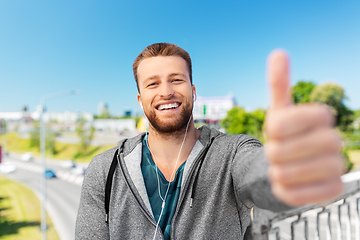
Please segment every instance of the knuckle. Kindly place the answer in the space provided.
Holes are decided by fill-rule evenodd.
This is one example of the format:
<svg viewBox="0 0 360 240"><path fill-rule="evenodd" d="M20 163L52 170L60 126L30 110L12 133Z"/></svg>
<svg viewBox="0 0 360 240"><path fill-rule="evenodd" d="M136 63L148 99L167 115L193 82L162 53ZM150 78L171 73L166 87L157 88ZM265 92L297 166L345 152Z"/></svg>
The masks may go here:
<svg viewBox="0 0 360 240"><path fill-rule="evenodd" d="M337 177L341 176L342 168L342 162L341 157L337 154L331 154L333 155L328 155L321 158L318 165L318 169L315 170L318 174L319 178L325 180L329 180L335 177Z"/></svg>
<svg viewBox="0 0 360 240"><path fill-rule="evenodd" d="M341 140L339 136L335 131L328 129L324 132L323 136L325 139L325 144L329 149L333 149L337 151L340 149L341 145Z"/></svg>
<svg viewBox="0 0 360 240"><path fill-rule="evenodd" d="M303 204L301 200L298 195L294 193L295 192L290 190L285 194L284 201L285 203L289 205L296 206L302 205Z"/></svg>
<svg viewBox="0 0 360 240"><path fill-rule="evenodd" d="M273 171L274 171L272 166L269 166L268 171L268 175L270 182L274 182L277 180L274 178L274 174Z"/></svg>
<svg viewBox="0 0 360 240"><path fill-rule="evenodd" d="M334 171L337 176L341 176L344 172L345 170L345 166L343 158L338 154L334 157L333 163L334 165Z"/></svg>
<svg viewBox="0 0 360 240"><path fill-rule="evenodd" d="M333 119L334 118L330 111L326 107L322 106L317 106L319 107L319 111L317 111L318 113L318 117L321 122L326 124L328 125L332 125Z"/></svg>
<svg viewBox="0 0 360 240"><path fill-rule="evenodd" d="M287 178L288 180L286 172L284 170L281 166L276 165L272 167L272 177L273 181L277 181L279 184L283 185L287 184L286 183Z"/></svg>
<svg viewBox="0 0 360 240"><path fill-rule="evenodd" d="M329 196L327 197L329 198L333 198L339 195L343 191L344 187L342 182L339 177L337 179L331 182L328 186L328 192L327 192Z"/></svg>
<svg viewBox="0 0 360 240"><path fill-rule="evenodd" d="M307 162L305 163L300 165L296 165L298 166L292 168L292 170L291 174L293 177L297 177L298 178L302 176L305 176L309 174L309 171L313 170L311 169L313 168L309 167L309 162Z"/></svg>
<svg viewBox="0 0 360 240"><path fill-rule="evenodd" d="M282 196L280 187L277 183L273 182L271 184L271 189L272 193L275 197L280 198Z"/></svg>
<svg viewBox="0 0 360 240"><path fill-rule="evenodd" d="M280 136L281 128L281 124L279 124L279 121L275 121L277 120L272 118L267 121L266 132L269 138L278 138Z"/></svg>
<svg viewBox="0 0 360 240"><path fill-rule="evenodd" d="M337 195L338 195L342 193L344 189L344 185L342 181L339 179L337 182L336 186L337 186L336 196Z"/></svg>
<svg viewBox="0 0 360 240"><path fill-rule="evenodd" d="M292 189L280 184L276 183L274 184L272 184L272 188L271 189L274 196L286 204L293 206L298 206L303 204L302 200L300 198L296 193L297 192L292 190Z"/></svg>
<svg viewBox="0 0 360 240"><path fill-rule="evenodd" d="M285 111L280 110L276 111L277 112L272 111L267 115L266 122L266 133L269 138L277 139L281 139L287 131L287 127L288 121L287 122L288 116Z"/></svg>
<svg viewBox="0 0 360 240"><path fill-rule="evenodd" d="M281 158L280 149L277 143L269 143L266 147L266 154L271 163L275 163L279 162L280 156Z"/></svg>
<svg viewBox="0 0 360 240"><path fill-rule="evenodd" d="M279 199L285 202L288 196L286 193L286 192L282 186L280 184L276 183L272 183L272 185L271 189L274 196Z"/></svg>

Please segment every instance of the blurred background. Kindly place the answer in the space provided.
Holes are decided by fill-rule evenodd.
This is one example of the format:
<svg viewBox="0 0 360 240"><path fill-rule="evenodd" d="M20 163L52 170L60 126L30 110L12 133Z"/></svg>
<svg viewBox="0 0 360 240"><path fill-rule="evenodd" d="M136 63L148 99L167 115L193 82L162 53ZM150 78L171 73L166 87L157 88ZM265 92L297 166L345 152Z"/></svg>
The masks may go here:
<svg viewBox="0 0 360 240"><path fill-rule="evenodd" d="M282 48L287 50L291 58L292 69L291 74L292 95L294 103L319 102L330 106L337 120L337 130L343 138L343 154L347 171L356 171L360 169L360 7L359 1L224 1L41 1L0 1L0 124L1 165L0 180L0 239L40 239L40 204L38 199L42 193L40 183L43 166L41 160L41 125L45 131L46 151L47 209L49 214L47 235L48 239L73 239L75 221L83 176L89 162L93 156L114 146L123 138L134 136L144 130L147 123L136 100L137 88L132 73L132 64L137 55L148 45L157 42L168 42L175 43L189 52L193 63L193 82L197 90L197 100L194 107L194 119L197 127L205 124L231 134L246 134L254 136L266 144L263 127L270 97L266 80L266 58L273 49Z"/></svg>

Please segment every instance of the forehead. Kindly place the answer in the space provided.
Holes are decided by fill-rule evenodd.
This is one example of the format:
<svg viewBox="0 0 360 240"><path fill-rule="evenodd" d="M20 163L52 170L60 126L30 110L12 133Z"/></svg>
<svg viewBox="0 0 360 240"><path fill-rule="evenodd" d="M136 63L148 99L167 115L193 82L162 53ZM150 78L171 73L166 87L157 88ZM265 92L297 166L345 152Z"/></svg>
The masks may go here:
<svg viewBox="0 0 360 240"><path fill-rule="evenodd" d="M184 59L178 56L158 56L156 57L146 58L140 62L137 72L138 76L138 80L142 81L154 76L163 77L169 76L170 74L179 73L189 77L189 73L186 62Z"/></svg>

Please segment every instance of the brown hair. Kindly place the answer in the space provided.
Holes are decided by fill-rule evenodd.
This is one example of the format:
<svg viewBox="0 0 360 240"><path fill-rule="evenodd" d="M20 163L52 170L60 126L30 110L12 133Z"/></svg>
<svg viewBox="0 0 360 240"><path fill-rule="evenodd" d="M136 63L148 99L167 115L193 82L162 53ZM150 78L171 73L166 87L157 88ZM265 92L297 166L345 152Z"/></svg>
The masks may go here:
<svg viewBox="0 0 360 240"><path fill-rule="evenodd" d="M188 52L176 45L171 43L156 43L146 47L137 57L134 61L133 66L133 72L135 80L137 84L138 91L140 92L139 89L137 71L139 65L143 59L148 58L159 56L178 56L182 58L186 61L188 67L190 80L190 81L192 85L192 67L190 55L189 56Z"/></svg>

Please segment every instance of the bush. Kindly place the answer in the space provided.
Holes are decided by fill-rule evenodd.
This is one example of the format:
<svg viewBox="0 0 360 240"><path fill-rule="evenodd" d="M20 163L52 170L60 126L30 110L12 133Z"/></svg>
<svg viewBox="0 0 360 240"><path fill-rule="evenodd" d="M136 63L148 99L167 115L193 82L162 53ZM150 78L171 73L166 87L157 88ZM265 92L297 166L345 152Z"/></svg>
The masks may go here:
<svg viewBox="0 0 360 240"><path fill-rule="evenodd" d="M353 166L353 164L350 160L349 156L348 155L348 149L346 148L345 147L342 151L342 155L344 160L345 170L346 174L347 173L352 170Z"/></svg>

